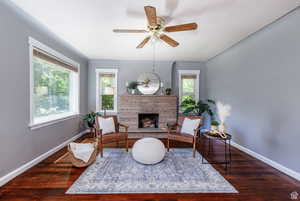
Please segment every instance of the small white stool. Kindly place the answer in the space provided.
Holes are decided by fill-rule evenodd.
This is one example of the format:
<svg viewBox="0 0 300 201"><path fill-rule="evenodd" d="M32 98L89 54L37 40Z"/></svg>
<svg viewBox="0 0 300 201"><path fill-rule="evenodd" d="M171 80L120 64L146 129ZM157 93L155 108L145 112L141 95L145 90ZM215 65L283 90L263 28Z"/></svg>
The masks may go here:
<svg viewBox="0 0 300 201"><path fill-rule="evenodd" d="M143 138L135 142L132 149L132 155L135 160L143 164L154 164L158 163L163 160L164 157L166 152L164 144L158 139L148 137L150 138Z"/></svg>

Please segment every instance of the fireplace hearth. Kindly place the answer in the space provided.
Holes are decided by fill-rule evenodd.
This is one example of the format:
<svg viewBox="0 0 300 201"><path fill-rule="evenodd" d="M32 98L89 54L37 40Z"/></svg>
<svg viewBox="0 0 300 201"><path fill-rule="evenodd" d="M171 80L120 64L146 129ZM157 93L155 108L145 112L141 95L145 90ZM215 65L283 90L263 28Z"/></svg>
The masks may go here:
<svg viewBox="0 0 300 201"><path fill-rule="evenodd" d="M138 116L138 128L159 128L159 114L155 113L140 113Z"/></svg>

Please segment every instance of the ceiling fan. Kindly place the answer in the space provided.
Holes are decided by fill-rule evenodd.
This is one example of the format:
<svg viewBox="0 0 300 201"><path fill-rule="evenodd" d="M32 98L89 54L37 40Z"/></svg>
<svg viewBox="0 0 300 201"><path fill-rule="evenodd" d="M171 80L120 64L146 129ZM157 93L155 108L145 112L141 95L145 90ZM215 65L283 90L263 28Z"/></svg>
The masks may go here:
<svg viewBox="0 0 300 201"><path fill-rule="evenodd" d="M114 29L113 32L118 33L149 33L150 35L145 38L136 48L142 48L144 47L146 43L148 43L151 38L156 38L160 39L168 44L173 47L175 47L179 45L179 43L165 34L163 33L166 32L176 32L183 31L196 30L198 26L196 23L183 24L179 25L171 26L165 26L165 22L163 18L156 15L156 8L151 6L145 6L144 8L148 22L148 26L146 30L124 29Z"/></svg>

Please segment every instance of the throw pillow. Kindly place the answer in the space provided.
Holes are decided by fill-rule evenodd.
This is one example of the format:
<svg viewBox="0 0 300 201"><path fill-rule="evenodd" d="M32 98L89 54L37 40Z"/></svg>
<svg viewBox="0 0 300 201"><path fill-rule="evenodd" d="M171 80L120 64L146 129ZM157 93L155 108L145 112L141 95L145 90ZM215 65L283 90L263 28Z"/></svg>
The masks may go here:
<svg viewBox="0 0 300 201"><path fill-rule="evenodd" d="M115 126L114 119L112 117L108 118L104 118L100 117L98 119L99 126L101 130L102 128L102 134L115 133Z"/></svg>
<svg viewBox="0 0 300 201"><path fill-rule="evenodd" d="M187 134L194 135L194 129L196 129L201 122L201 119L196 119L192 120L194 119L185 118L182 125L181 132Z"/></svg>

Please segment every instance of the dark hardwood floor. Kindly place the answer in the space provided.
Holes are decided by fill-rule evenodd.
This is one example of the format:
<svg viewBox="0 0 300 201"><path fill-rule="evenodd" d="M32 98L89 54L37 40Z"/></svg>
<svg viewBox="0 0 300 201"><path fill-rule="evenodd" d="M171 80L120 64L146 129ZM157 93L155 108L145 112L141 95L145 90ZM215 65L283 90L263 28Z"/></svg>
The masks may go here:
<svg viewBox="0 0 300 201"><path fill-rule="evenodd" d="M136 201L140 200L149 201L194 201L198 200L213 201L234 201L238 200L249 201L286 201L290 200L290 193L297 190L300 195L300 183L284 174L252 157L232 147L232 164L230 169L226 172L223 166L219 164L213 165L239 192L238 194L220 194L216 193L204 194L138 194L104 195L65 195L66 191L86 168L75 168L66 160L62 160L56 164L53 162L66 152L66 148L61 150L11 181L7 184L0 188L0 200L13 201L65 201L89 201L93 200L110 201ZM212 160L223 160L223 145L215 143L213 153ZM185 147L190 145L179 143L172 143L173 147ZM131 146L135 140L131 138L130 142ZM110 144L109 147L115 147L115 144Z"/></svg>

